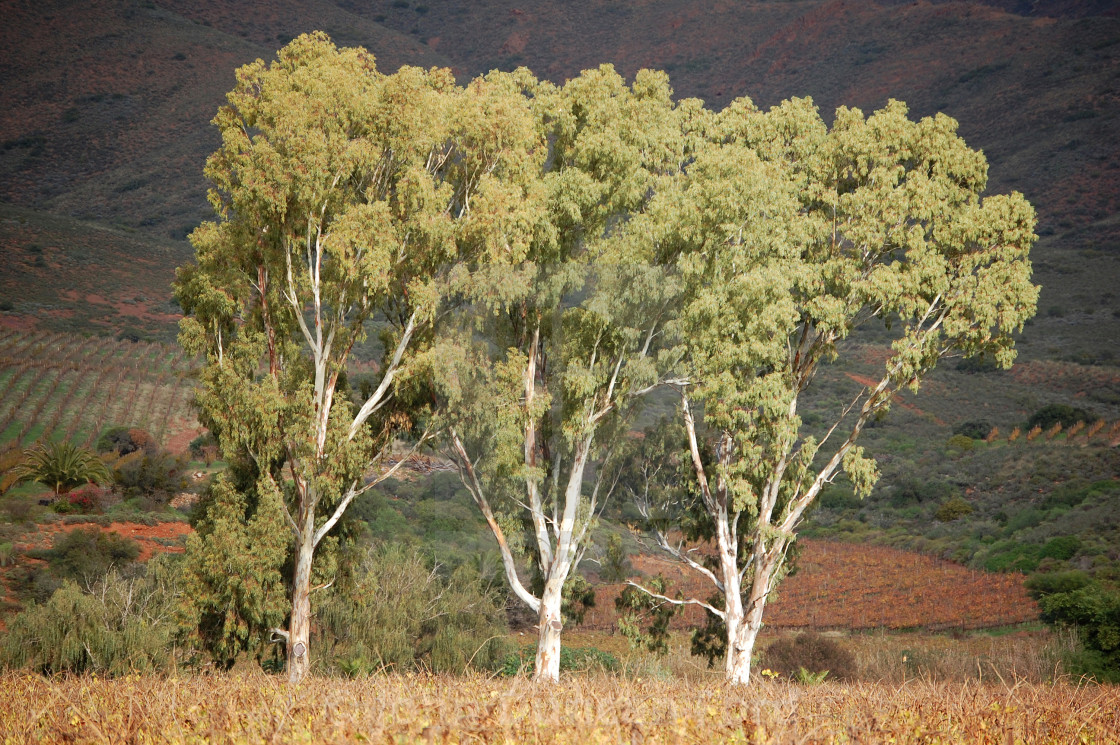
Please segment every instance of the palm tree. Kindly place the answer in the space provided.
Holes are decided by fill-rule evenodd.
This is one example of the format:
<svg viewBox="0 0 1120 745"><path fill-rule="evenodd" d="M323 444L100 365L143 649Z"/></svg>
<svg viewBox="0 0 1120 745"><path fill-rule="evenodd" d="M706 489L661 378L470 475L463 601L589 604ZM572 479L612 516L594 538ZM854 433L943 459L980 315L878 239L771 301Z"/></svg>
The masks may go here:
<svg viewBox="0 0 1120 745"><path fill-rule="evenodd" d="M105 463L89 450L74 445L66 440L62 442L41 443L24 452L24 462L14 469L20 481L32 480L51 487L56 497L88 482L103 483L111 480L112 476Z"/></svg>

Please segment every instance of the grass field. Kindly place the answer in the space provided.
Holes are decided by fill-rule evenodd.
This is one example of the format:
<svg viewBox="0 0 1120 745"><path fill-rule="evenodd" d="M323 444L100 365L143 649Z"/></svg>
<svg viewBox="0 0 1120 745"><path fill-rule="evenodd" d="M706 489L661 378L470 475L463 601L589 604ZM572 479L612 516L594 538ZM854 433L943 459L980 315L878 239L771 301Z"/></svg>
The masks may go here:
<svg viewBox="0 0 1120 745"><path fill-rule="evenodd" d="M601 675L570 675L556 685L534 685L523 677L504 679L389 674L360 679L313 678L292 690L280 678L256 673L212 676L45 679L23 674L0 675L0 740L7 742L98 742L191 743L197 742L556 743L911 743L1116 743L1120 728L1120 688L1023 684L944 684L916 681L899 684L823 684L812 687L764 680L747 692L712 683L635 679Z"/></svg>

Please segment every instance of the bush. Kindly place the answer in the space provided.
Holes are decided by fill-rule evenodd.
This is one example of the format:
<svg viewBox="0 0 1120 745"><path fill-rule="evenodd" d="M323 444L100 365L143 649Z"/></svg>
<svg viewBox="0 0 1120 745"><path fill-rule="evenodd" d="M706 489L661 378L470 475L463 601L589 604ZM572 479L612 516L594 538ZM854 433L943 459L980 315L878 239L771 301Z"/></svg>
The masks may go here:
<svg viewBox="0 0 1120 745"><path fill-rule="evenodd" d="M1081 540L1075 536L1060 536L1049 540L1043 547L1041 553L1041 558L1052 558L1067 561L1075 556L1081 547Z"/></svg>
<svg viewBox="0 0 1120 745"><path fill-rule="evenodd" d="M57 538L51 549L28 552L31 557L47 560L53 574L60 579L88 583L106 575L112 569L120 570L136 560L139 555L139 546L134 542L115 533L105 533L94 527L75 529Z"/></svg>
<svg viewBox="0 0 1120 745"><path fill-rule="evenodd" d="M970 439L975 440L985 439L992 430L992 426L990 422L983 420L966 421L953 429L954 435L962 435Z"/></svg>
<svg viewBox="0 0 1120 745"><path fill-rule="evenodd" d="M218 444L217 438L211 432L207 431L190 442L189 447L190 452L193 457L199 459L204 459L216 455Z"/></svg>
<svg viewBox="0 0 1120 745"><path fill-rule="evenodd" d="M464 564L444 579L417 551L393 544L367 549L350 574L342 580L316 610L321 640L330 650L322 659L333 659L333 665L348 675L370 674L384 669L407 670L423 667L433 671L461 672L468 668L496 669L507 654L501 640L507 632L502 599L491 589L480 584L474 569Z"/></svg>
<svg viewBox="0 0 1120 745"><path fill-rule="evenodd" d="M1071 661L1071 673L1091 675L1104 682L1120 682L1120 592L1106 588L1098 583L1091 582L1069 592L1057 592L1044 596L1039 600L1044 620L1055 624L1071 626L1077 630L1086 654Z"/></svg>
<svg viewBox="0 0 1120 745"><path fill-rule="evenodd" d="M173 571L165 560L154 559L143 577L126 579L115 573L108 574L86 593L75 582L68 580L42 605L33 605L9 621L8 631L0 645L0 662L6 667L27 667L46 674L94 672L115 675L168 669L174 661L173 637L175 630L171 617L175 594Z"/></svg>
<svg viewBox="0 0 1120 745"><path fill-rule="evenodd" d="M628 557L628 552L623 544L622 538L616 533L612 533L608 538L606 550L602 560L599 576L602 581L609 582L622 582L634 572Z"/></svg>
<svg viewBox="0 0 1120 745"><path fill-rule="evenodd" d="M950 449L965 452L972 450L974 445L974 440L970 436L962 434L956 434L949 438L946 445Z"/></svg>
<svg viewBox="0 0 1120 745"><path fill-rule="evenodd" d="M788 637L777 640L768 647L762 655L760 664L764 667L779 673L792 679L798 679L799 675L814 674L818 676L826 671L830 680L853 680L858 672L854 656L837 641L813 632L806 632L794 637Z"/></svg>
<svg viewBox="0 0 1120 745"><path fill-rule="evenodd" d="M124 456L141 450L158 451L158 443L149 433L142 429L122 426L114 426L106 430L97 441L96 448L99 453L115 452L119 455Z"/></svg>
<svg viewBox="0 0 1120 745"><path fill-rule="evenodd" d="M919 504L942 501L952 495L954 489L950 484L939 481L921 481L914 479L906 479L898 485L891 498L891 502L896 506L904 506L916 503Z"/></svg>
<svg viewBox="0 0 1120 745"><path fill-rule="evenodd" d="M1036 599L1055 593L1065 593L1077 590L1089 584L1091 580L1086 572L1078 570L1059 572L1032 575L1024 583L1026 587Z"/></svg>
<svg viewBox="0 0 1120 745"><path fill-rule="evenodd" d="M1061 404L1050 404L1036 411L1029 419L1024 428L1029 430L1037 426L1043 430L1047 430L1056 424L1061 424L1063 428L1072 426L1080 421L1090 424L1096 421L1099 417L1083 409Z"/></svg>
<svg viewBox="0 0 1120 745"><path fill-rule="evenodd" d="M9 541L0 542L0 567L6 567L12 565L15 561L15 556L16 552L13 543Z"/></svg>
<svg viewBox="0 0 1120 745"><path fill-rule="evenodd" d="M959 495L955 495L939 506L935 514L937 520L943 522L950 522L971 514L975 510L971 505Z"/></svg>
<svg viewBox="0 0 1120 745"><path fill-rule="evenodd" d="M983 565L986 570L996 572L1012 571L1027 572L1033 572L1039 565L1041 558L1041 547L1014 541L1002 541L993 545L990 554L983 560Z"/></svg>
<svg viewBox="0 0 1120 745"><path fill-rule="evenodd" d="M138 449L120 458L113 466L113 480L126 498L164 494L185 488L187 483L183 475L187 462L185 455L175 456L164 450Z"/></svg>
<svg viewBox="0 0 1120 745"><path fill-rule="evenodd" d="M71 492L63 499L53 503L56 510L59 505L66 504L69 512L88 514L103 509L111 493L108 489L102 488L95 485L87 485Z"/></svg>
<svg viewBox="0 0 1120 745"><path fill-rule="evenodd" d="M956 370L969 374L989 373L998 371L999 367L995 360L981 355L962 359L956 364Z"/></svg>

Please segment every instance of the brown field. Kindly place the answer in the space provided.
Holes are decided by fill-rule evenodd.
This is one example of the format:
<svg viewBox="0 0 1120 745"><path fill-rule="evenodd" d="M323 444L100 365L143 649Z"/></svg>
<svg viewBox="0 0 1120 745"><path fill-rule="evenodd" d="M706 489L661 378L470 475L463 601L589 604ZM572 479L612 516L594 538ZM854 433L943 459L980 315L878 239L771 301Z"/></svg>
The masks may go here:
<svg viewBox="0 0 1120 745"><path fill-rule="evenodd" d="M798 560L799 570L782 582L766 610L766 623L771 627L829 629L978 629L1027 623L1038 620L1038 606L1023 587L1023 575L977 572L957 564L921 554L880 546L801 539L802 554ZM631 556L633 566L647 576L661 574L670 580L670 596L680 590L684 596L705 599L713 593L707 580L669 560L649 555ZM617 584L598 588L595 607L588 612L584 625L597 629L613 628L615 621L614 601L623 585ZM688 606L673 620L672 628L691 628L705 623L705 611L697 606Z"/></svg>
<svg viewBox="0 0 1120 745"><path fill-rule="evenodd" d="M538 686L523 678L503 679L393 674L360 679L312 678L293 691L279 677L256 674L172 677L136 676L113 680L82 677L52 680L25 674L0 675L0 740L6 743L374 742L379 743L697 743L720 742L755 743L1115 743L1120 729L1120 687L1014 684L823 684L812 687L763 680L744 692L716 683L670 682L602 676L567 676L556 686Z"/></svg>

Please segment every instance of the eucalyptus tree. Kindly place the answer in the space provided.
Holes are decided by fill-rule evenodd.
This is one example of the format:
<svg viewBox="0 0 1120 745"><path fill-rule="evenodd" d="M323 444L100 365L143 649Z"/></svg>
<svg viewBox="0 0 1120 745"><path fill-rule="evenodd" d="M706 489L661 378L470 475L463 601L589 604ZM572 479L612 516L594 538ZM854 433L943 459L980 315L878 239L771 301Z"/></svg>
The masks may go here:
<svg viewBox="0 0 1120 745"><path fill-rule="evenodd" d="M903 103L893 102L870 116L842 107L828 128L809 100L791 100L765 113L741 99L722 112L709 147L626 228L676 252L685 290L677 331L688 385L680 387L687 488L668 488L680 474L672 469L648 471L655 488L641 488L660 546L710 582L720 601L670 598L651 591L662 602L700 604L725 627L725 674L732 683L748 683L751 656L767 599L784 572L786 557L803 517L825 486L844 472L861 495L868 494L877 478L875 463L856 442L868 421L885 413L900 389L915 390L940 359L950 355L987 355L1006 368L1014 358L1013 335L1034 312L1037 298L1028 258L1036 218L1030 204L1019 194L986 196L987 161L956 135L956 122L943 115L912 122ZM822 362L837 358L854 329L874 321L893 329L893 342L878 378L838 410L816 437L805 429L800 415L805 393ZM689 539L712 541L716 554L706 561L690 548Z"/></svg>
<svg viewBox="0 0 1120 745"><path fill-rule="evenodd" d="M659 181L675 177L689 157L690 134L709 118L695 101L674 104L665 74L641 71L630 86L609 66L585 72L559 89L541 82L529 94L551 157L543 174L545 227L532 242L525 264L500 278L502 297L471 320L466 342L462 336L447 345L436 369L440 388L449 401L449 452L495 536L512 592L539 617L535 678L558 679L565 595L588 545L591 526L613 487L611 453L626 434L638 401L672 375L671 348L664 344L665 325L673 316L679 286L652 253L651 243L608 240L615 228L643 206ZM531 560L535 582L524 580L518 572L521 560Z"/></svg>
<svg viewBox="0 0 1120 745"><path fill-rule="evenodd" d="M252 498L267 512L283 514L294 556L289 627L275 631L287 640L289 679L299 681L309 668L312 572L316 550L338 524L349 504L379 479L379 465L402 426L415 425L425 414L414 410L388 415L417 355L424 351L454 298L471 292L471 269L481 264L493 268L520 263L537 226L539 177L547 150L526 98L511 76L491 76L460 88L448 70L405 68L390 76L377 71L372 55L360 49L339 49L319 33L294 39L270 65L259 60L237 70L237 83L214 120L223 142L205 165L217 220L203 224L191 236L198 264L180 269L176 292L186 313L179 339L189 352L206 354L197 401L227 458L246 461L255 479ZM353 402L343 386L348 359L373 324L380 328L384 352L373 387ZM416 425L414 438L422 442L431 433Z"/></svg>

